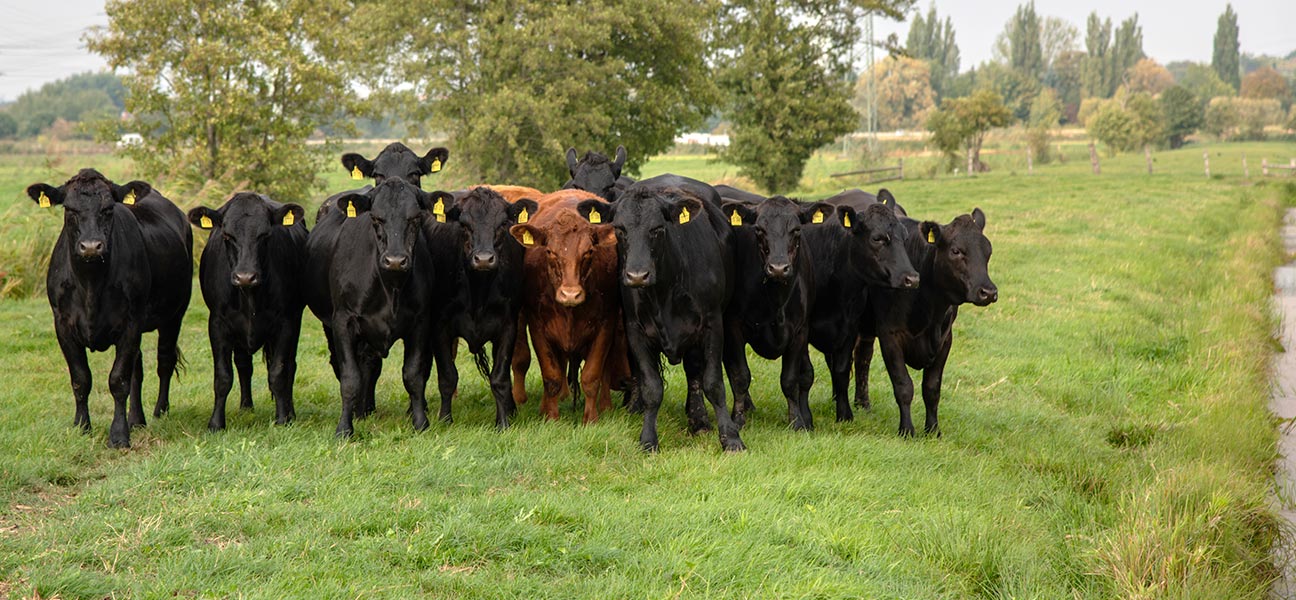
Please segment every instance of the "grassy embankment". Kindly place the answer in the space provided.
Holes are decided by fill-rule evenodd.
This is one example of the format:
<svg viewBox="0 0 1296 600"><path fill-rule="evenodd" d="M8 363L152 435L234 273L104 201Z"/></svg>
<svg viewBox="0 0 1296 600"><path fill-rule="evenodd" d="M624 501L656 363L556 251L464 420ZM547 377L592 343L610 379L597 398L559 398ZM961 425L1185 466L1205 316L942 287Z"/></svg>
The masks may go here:
<svg viewBox="0 0 1296 600"><path fill-rule="evenodd" d="M1200 176L1201 147L1158 155L1158 175L1146 176L1140 155L1105 160L1103 176L1088 175L1087 160L971 178L887 183L910 213L943 222L978 205L988 213L1000 303L963 310L945 383L941 439L895 437L896 411L884 373L873 372L875 408L847 424L834 424L821 359L811 401L819 429L807 435L782 426L776 364L753 360L759 414L743 433L750 452L723 456L712 434L689 438L682 419L682 374L670 368L660 455L637 451L638 419L619 410L586 428L567 404L560 423L542 422L529 402L512 430L494 432L486 387L465 361L455 424L412 433L396 366L384 370L377 415L359 423L354 441L333 440L338 395L315 319L307 315L297 383L297 424L275 428L263 370L258 363L255 412L231 410L227 432L207 434L211 381L204 308L197 293L180 340L190 365L175 387L171 414L135 431L130 452L104 448L111 403L105 388L108 354L93 355L92 436L72 430L70 392L42 295L0 300L0 457L0 594L79 597L189 595L303 596L580 597L1263 597L1270 569L1267 551L1278 530L1266 506L1275 434L1264 403L1271 333L1269 269L1280 259L1273 233L1280 212L1279 185L1244 185L1238 156L1245 150L1257 180L1259 158L1296 156L1296 145L1212 145L1212 180ZM47 248L62 219L25 199L20 190L33 180L59 182L80 165L0 162L0 269L29 278L44 271L11 262L27 244ZM652 161L645 175L668 170L712 180L723 166L685 155ZM809 198L855 182L822 179L801 192ZM126 180L130 166L108 159L95 161L109 176ZM345 186L345 173L330 174L331 190Z"/></svg>

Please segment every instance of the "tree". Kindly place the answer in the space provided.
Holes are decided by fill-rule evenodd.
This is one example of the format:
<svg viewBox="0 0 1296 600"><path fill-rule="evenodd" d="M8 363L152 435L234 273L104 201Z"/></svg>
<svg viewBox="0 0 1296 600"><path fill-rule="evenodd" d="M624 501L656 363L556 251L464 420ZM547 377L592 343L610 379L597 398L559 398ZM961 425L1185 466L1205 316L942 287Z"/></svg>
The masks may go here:
<svg viewBox="0 0 1296 600"><path fill-rule="evenodd" d="M1043 88L1031 105L1029 125L1027 132L1028 145L1035 161L1042 163L1049 163L1051 155L1049 151L1050 131L1059 124L1062 117L1062 107L1054 90L1050 88Z"/></svg>
<svg viewBox="0 0 1296 600"><path fill-rule="evenodd" d="M433 131L446 132L456 157L456 168L470 181L506 182L546 189L557 187L568 175L563 153L566 148L627 148L626 172L634 174L647 158L670 147L677 132L700 125L719 103L719 92L706 67L705 27L715 17L715 4L701 1L673 3L669 10L642 0L619 3L580 1L557 4L535 0L484 2L380 0L360 8L370 55L389 57L393 64L377 81L393 111L412 116Z"/></svg>
<svg viewBox="0 0 1296 600"><path fill-rule="evenodd" d="M1280 125L1285 117L1280 103L1274 99L1258 99L1234 97L1219 97L1212 99L1206 110L1204 130L1223 139L1253 139L1260 140L1265 138L1265 126Z"/></svg>
<svg viewBox="0 0 1296 600"><path fill-rule="evenodd" d="M0 112L0 139L4 139L14 137L18 130L17 121L7 112Z"/></svg>
<svg viewBox="0 0 1296 600"><path fill-rule="evenodd" d="M1110 154L1132 151L1157 143L1163 139L1165 130L1161 105L1147 92L1130 93L1122 88L1114 98L1102 102L1093 116L1088 119L1087 128L1090 135L1107 147Z"/></svg>
<svg viewBox="0 0 1296 600"><path fill-rule="evenodd" d="M909 56L927 61L931 67L931 86L938 100L948 94L950 81L958 76L960 65L959 49L955 41L955 32L948 16L943 22L939 20L934 4L929 9L925 19L921 13L915 15L908 34L905 49Z"/></svg>
<svg viewBox="0 0 1296 600"><path fill-rule="evenodd" d="M740 167L740 172L770 192L790 191L798 185L805 163L815 150L854 128L857 119L849 103L849 88L843 81L850 71L847 52L860 36L856 21L861 8L875 8L897 19L911 3L907 0L871 1L863 5L843 0L807 0L792 5L774 0L735 0L724 6L715 35L725 45L717 78L726 96L726 111L733 126L730 145L722 152L722 158Z"/></svg>
<svg viewBox="0 0 1296 600"><path fill-rule="evenodd" d="M1266 99L1275 99L1285 104L1289 102L1291 94L1287 80L1273 68L1266 66L1247 74L1241 81L1240 94L1243 98Z"/></svg>
<svg viewBox="0 0 1296 600"><path fill-rule="evenodd" d="M1045 84L1055 90L1062 105L1064 119L1069 122L1074 122L1082 99L1084 75L1084 68L1086 56L1083 52L1072 50L1063 53L1053 61L1049 74L1045 80Z"/></svg>
<svg viewBox="0 0 1296 600"><path fill-rule="evenodd" d="M1111 46L1111 54L1112 66L1110 72L1112 76L1111 86L1113 94L1116 87L1121 84L1120 78L1129 69L1146 57L1143 48L1143 40L1142 29L1138 22L1138 17L1137 13L1122 22L1120 26L1115 30Z"/></svg>
<svg viewBox="0 0 1296 600"><path fill-rule="evenodd" d="M1174 79L1169 71L1154 60L1145 57L1125 72L1125 79L1128 89L1133 92L1145 92L1156 95L1174 86Z"/></svg>
<svg viewBox="0 0 1296 600"><path fill-rule="evenodd" d="M930 63L920 59L905 57L888 57L875 64L871 72L874 81L877 103L878 125L880 129L910 129L920 127L926 122L928 114L935 106L935 95L930 82ZM853 104L857 111L865 111L867 100L864 93L869 75L867 72L856 84Z"/></svg>
<svg viewBox="0 0 1296 600"><path fill-rule="evenodd" d="M988 167L980 160L979 154L986 135L992 129L1005 126L1011 121L1012 115L1001 96L992 90L983 88L964 98L948 98L942 101L940 109L933 112L927 123L927 129L933 133L931 142L953 161L960 150L966 151L975 171L980 172L988 171Z"/></svg>
<svg viewBox="0 0 1296 600"><path fill-rule="evenodd" d="M1045 66L1041 41L1041 25L1032 1L1019 7L1014 16L1006 26L1005 31L1010 46L1009 67L1029 78L1042 80L1045 73Z"/></svg>
<svg viewBox="0 0 1296 600"><path fill-rule="evenodd" d="M1217 29L1214 39L1214 51L1211 65L1221 80L1236 90L1240 88L1239 53L1239 32L1237 22L1237 15L1232 8L1231 3L1226 5L1226 10L1218 19Z"/></svg>
<svg viewBox="0 0 1296 600"><path fill-rule="evenodd" d="M1057 17L1045 17L1042 22L1040 36L1043 60L1046 71L1053 72L1062 56L1075 51L1079 37L1079 30L1070 22Z"/></svg>
<svg viewBox="0 0 1296 600"><path fill-rule="evenodd" d="M1100 20L1096 12L1090 12L1087 22L1085 45L1087 51L1083 79L1085 97L1109 97L1114 90L1110 52L1111 36L1111 19Z"/></svg>
<svg viewBox="0 0 1296 600"><path fill-rule="evenodd" d="M1134 117L1120 106L1120 103L1114 100L1104 100L1095 114L1087 120L1087 129L1090 136L1106 146L1109 155L1113 156L1120 151L1127 151L1136 145L1134 133Z"/></svg>
<svg viewBox="0 0 1296 600"><path fill-rule="evenodd" d="M1042 87L1039 81L1018 70L1013 69L1001 63L990 62L983 65L977 75L977 87L992 89L1001 96L1003 102L1010 110L1014 119L1025 122L1029 117L1031 106Z"/></svg>
<svg viewBox="0 0 1296 600"><path fill-rule="evenodd" d="M104 56L112 67L126 70L127 108L132 115L125 126L144 135L144 144L125 149L147 179L173 174L180 186L193 190L212 180L222 185L210 187L222 195L240 184L283 201L301 201L322 184L316 174L330 148L303 143L322 124L338 119L338 109L349 105L348 80L336 58L341 47L338 34L346 16L341 4L324 8L310 0L283 0L275 4L250 1L211 3L164 0L110 1L105 5L110 24L87 37L89 49ZM103 137L115 139L118 129L115 122L100 130Z"/></svg>
<svg viewBox="0 0 1296 600"><path fill-rule="evenodd" d="M1235 94L1236 90L1220 79L1219 75L1210 67L1199 64L1192 64L1187 67L1186 73L1180 84L1194 95L1200 104L1204 107L1215 97L1231 96Z"/></svg>
<svg viewBox="0 0 1296 600"><path fill-rule="evenodd" d="M1185 137L1195 132L1204 125L1204 109L1190 91L1183 87L1176 85L1163 92L1160 99L1162 107L1168 142L1172 150L1182 147L1185 142Z"/></svg>
<svg viewBox="0 0 1296 600"><path fill-rule="evenodd" d="M125 92L120 78L111 73L82 73L45 84L37 90L23 92L8 109L9 113L15 120L20 136L34 136L53 125L59 119L74 123L88 123L102 118L116 117L124 107Z"/></svg>

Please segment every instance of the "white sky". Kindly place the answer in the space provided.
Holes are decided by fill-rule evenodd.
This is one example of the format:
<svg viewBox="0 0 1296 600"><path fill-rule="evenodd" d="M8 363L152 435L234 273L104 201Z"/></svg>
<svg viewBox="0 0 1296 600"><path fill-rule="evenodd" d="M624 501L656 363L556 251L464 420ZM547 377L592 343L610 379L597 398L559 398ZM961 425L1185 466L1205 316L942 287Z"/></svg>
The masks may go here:
<svg viewBox="0 0 1296 600"><path fill-rule="evenodd" d="M0 0L0 100L13 100L23 92L75 73L106 68L103 59L86 51L82 37L88 27L107 24L102 0ZM1209 62L1217 20L1227 2L1223 0L1086 0L1036 0L1036 12L1043 16L1058 16L1074 23L1083 35L1085 21L1090 11L1096 10L1100 17L1111 17L1115 25L1137 11L1143 29L1145 53L1163 63L1179 60ZM938 16L952 18L962 58L961 68L965 70L990 58L992 43L1022 1L1016 0L944 0L936 3ZM1234 11L1238 13L1241 51L1282 56L1296 49L1296 0L1233 0ZM910 24L876 18L875 29L879 39L895 31L903 42ZM921 0L917 9L926 12L931 0Z"/></svg>

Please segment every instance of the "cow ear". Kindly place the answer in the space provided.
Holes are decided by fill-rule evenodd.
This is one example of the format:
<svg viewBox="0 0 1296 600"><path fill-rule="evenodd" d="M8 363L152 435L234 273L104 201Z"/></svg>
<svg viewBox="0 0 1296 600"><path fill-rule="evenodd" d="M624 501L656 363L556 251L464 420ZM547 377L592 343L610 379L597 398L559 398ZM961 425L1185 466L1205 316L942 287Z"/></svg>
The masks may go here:
<svg viewBox="0 0 1296 600"><path fill-rule="evenodd" d="M577 164L576 148L572 147L567 150L565 157L567 166L569 170L569 174L574 177Z"/></svg>
<svg viewBox="0 0 1296 600"><path fill-rule="evenodd" d="M42 183L37 183L28 187L26 191L29 197L38 204L41 208L48 208L54 205L62 204L64 199L64 195L61 189Z"/></svg>
<svg viewBox="0 0 1296 600"><path fill-rule="evenodd" d="M304 224L304 210L300 205L293 203L288 203L283 205L275 211L272 217L272 225L293 226L299 223Z"/></svg>
<svg viewBox="0 0 1296 600"><path fill-rule="evenodd" d="M743 203L738 201L725 201L722 205L722 211L726 217L730 225L736 227L753 224L756 217L755 211Z"/></svg>
<svg viewBox="0 0 1296 600"><path fill-rule="evenodd" d="M920 231L925 241L930 244L939 244L943 239L940 225L934 222L928 221L923 221L920 225Z"/></svg>
<svg viewBox="0 0 1296 600"><path fill-rule="evenodd" d="M448 149L441 147L437 147L431 149L421 160L422 166L425 173L436 173L440 171L448 160Z"/></svg>
<svg viewBox="0 0 1296 600"><path fill-rule="evenodd" d="M836 206L836 213L837 221L851 232L862 231L858 226L858 215L854 209L848 206Z"/></svg>
<svg viewBox="0 0 1296 600"><path fill-rule="evenodd" d="M627 158L627 153L625 148L622 144L617 146L615 154L615 158L611 165L614 178L616 178L620 176L622 169Z"/></svg>
<svg viewBox="0 0 1296 600"><path fill-rule="evenodd" d="M680 196L669 202L663 208L663 213L666 219L670 222L677 222L680 224L685 224L697 218L703 209L702 202L697 198L690 196Z"/></svg>
<svg viewBox="0 0 1296 600"><path fill-rule="evenodd" d="M892 193L887 188L883 188L878 191L876 197L878 202L888 206L894 208L896 204L896 200Z"/></svg>
<svg viewBox="0 0 1296 600"><path fill-rule="evenodd" d="M204 206L200 206L190 210L187 214L188 221L194 226L204 230L211 230L221 225L223 221L222 215L219 211L213 210Z"/></svg>
<svg viewBox="0 0 1296 600"><path fill-rule="evenodd" d="M802 224L816 224L825 223L825 216L832 213L832 207L821 202L815 202L802 205L799 217Z"/></svg>
<svg viewBox="0 0 1296 600"><path fill-rule="evenodd" d="M127 205L132 205L152 192L152 188L148 183L136 180L120 186L113 186L114 197L117 201Z"/></svg>
<svg viewBox="0 0 1296 600"><path fill-rule="evenodd" d="M438 190L430 193L424 194L420 192L419 198L421 207L431 213L437 222L446 222L447 212L453 206L455 201L453 195L448 192Z"/></svg>
<svg viewBox="0 0 1296 600"><path fill-rule="evenodd" d="M373 163L359 154L355 153L347 153L342 155L341 160L343 166L354 180L361 180L365 178L371 178L373 175Z"/></svg>
<svg viewBox="0 0 1296 600"><path fill-rule="evenodd" d="M611 222L614 214L614 205L609 203L591 199L580 202L577 206L577 212L590 223L597 225Z"/></svg>
<svg viewBox="0 0 1296 600"><path fill-rule="evenodd" d="M372 198L366 194L352 193L338 199L337 203L338 209L344 211L346 218L354 218L371 209L372 202Z"/></svg>
<svg viewBox="0 0 1296 600"><path fill-rule="evenodd" d="M525 247L530 247L543 246L545 243L545 237L542 231L527 224L517 224L510 227L509 233L519 243Z"/></svg>
<svg viewBox="0 0 1296 600"><path fill-rule="evenodd" d="M507 209L507 213L509 220L519 224L525 223L535 216L538 209L538 205L535 201L528 198L521 198L509 205Z"/></svg>
<svg viewBox="0 0 1296 600"><path fill-rule="evenodd" d="M974 208L971 214L972 219L979 229L984 230L986 223L986 217L983 211L979 208Z"/></svg>

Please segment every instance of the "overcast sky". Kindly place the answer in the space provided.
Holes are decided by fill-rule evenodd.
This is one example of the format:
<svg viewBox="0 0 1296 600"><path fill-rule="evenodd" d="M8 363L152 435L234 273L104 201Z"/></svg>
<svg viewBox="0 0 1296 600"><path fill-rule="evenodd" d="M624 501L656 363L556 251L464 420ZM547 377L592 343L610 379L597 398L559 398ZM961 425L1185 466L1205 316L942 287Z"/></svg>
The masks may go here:
<svg viewBox="0 0 1296 600"><path fill-rule="evenodd" d="M107 24L102 0L0 0L0 83L0 100L13 100L23 92L75 73L104 69L107 65L101 58L86 51L81 37L89 27ZM1083 36L1085 21L1090 11L1097 11L1100 17L1111 17L1115 24L1137 12L1143 29L1145 53L1163 63L1177 60L1210 61L1217 20L1226 3L1222 0L1036 0L1036 12L1042 16L1058 16L1075 24ZM952 18L964 70L990 58L993 41L1021 2L1016 0L944 1L935 3L940 18ZM1240 43L1242 52L1283 56L1296 49L1296 0L1232 0L1239 17ZM903 41L910 24L876 18L875 29L879 39L894 31ZM919 0L918 10L926 12L931 0Z"/></svg>

